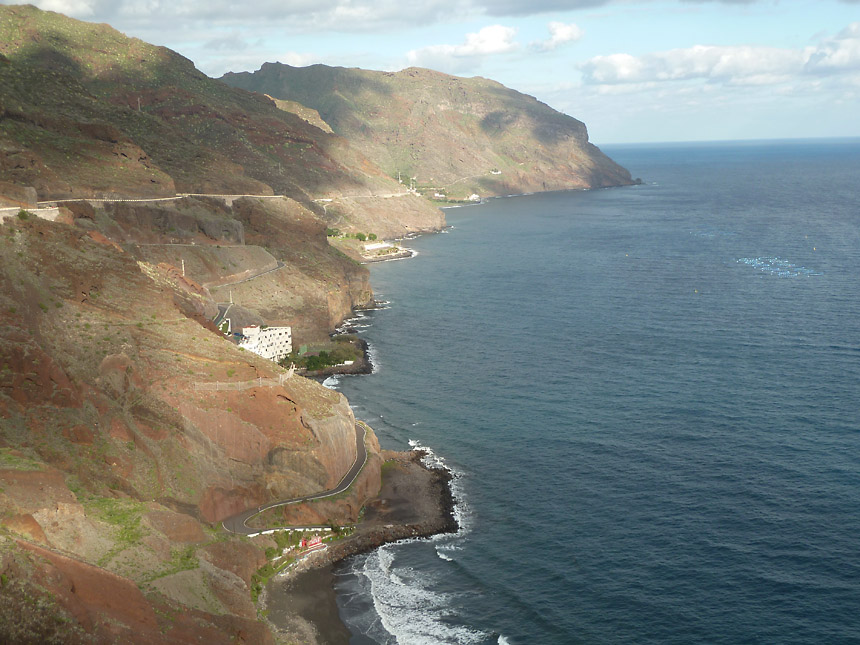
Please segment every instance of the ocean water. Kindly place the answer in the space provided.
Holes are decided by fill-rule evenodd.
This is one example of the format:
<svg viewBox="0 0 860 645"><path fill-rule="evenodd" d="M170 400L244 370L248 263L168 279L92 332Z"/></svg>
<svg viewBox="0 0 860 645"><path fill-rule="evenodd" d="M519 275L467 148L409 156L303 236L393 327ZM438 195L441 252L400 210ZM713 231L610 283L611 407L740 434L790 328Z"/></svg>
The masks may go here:
<svg viewBox="0 0 860 645"><path fill-rule="evenodd" d="M407 448L410 441L429 447L455 474L463 530L455 535L393 545L344 563L337 569L339 610L358 643L860 643L860 140L605 147L606 151L645 183L637 187L512 197L446 211L451 231L414 240L416 259L372 266L372 284L389 306L363 315L361 333L371 344L377 371L368 376L342 378L334 382L389 448Z"/></svg>

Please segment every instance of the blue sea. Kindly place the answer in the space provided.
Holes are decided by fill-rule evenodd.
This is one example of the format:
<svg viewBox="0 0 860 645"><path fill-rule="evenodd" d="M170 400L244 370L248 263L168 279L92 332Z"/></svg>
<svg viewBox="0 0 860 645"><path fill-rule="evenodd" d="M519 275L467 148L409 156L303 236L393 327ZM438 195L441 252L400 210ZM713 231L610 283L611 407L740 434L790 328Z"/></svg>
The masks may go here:
<svg viewBox="0 0 860 645"><path fill-rule="evenodd" d="M541 643L860 643L860 140L606 146L605 151L644 182L640 186L507 197L446 211L450 231L413 240L417 258L372 266L372 283L387 306L356 320L377 364L374 374L328 381L348 397L358 417L372 424L385 447L404 449L417 442L453 471L462 530L454 535L392 545L343 563L336 571L339 610L358 643Z"/></svg>

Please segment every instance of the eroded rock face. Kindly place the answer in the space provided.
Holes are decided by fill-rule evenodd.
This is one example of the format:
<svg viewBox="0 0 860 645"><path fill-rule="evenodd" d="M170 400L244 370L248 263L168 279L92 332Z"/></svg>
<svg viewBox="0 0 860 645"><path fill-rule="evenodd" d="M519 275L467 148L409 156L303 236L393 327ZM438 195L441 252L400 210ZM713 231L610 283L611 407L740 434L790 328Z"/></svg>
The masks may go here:
<svg viewBox="0 0 860 645"><path fill-rule="evenodd" d="M201 543L206 541L206 537L197 521L186 515L164 511L150 511L146 516L146 521L157 531L161 533L172 542L179 543Z"/></svg>
<svg viewBox="0 0 860 645"><path fill-rule="evenodd" d="M271 449L271 444L267 437L253 424L244 422L239 416L230 411L218 409L203 410L183 401L179 409L184 418L191 424L202 432L204 436L222 450L227 458L242 462L249 465L259 465Z"/></svg>
<svg viewBox="0 0 860 645"><path fill-rule="evenodd" d="M3 493L9 503L23 513L31 514L45 507L46 503L54 507L58 503L73 503L77 501L66 485L63 473L57 470L49 468L41 468L37 470L0 470L0 479L3 483Z"/></svg>
<svg viewBox="0 0 860 645"><path fill-rule="evenodd" d="M355 420L346 398L338 392L338 402L331 408L332 414L321 418L308 417L307 422L316 441L316 445L313 453L319 463L324 467L327 477L323 488L333 488L339 481L343 475L352 465L356 457L355 434Z"/></svg>
<svg viewBox="0 0 860 645"><path fill-rule="evenodd" d="M232 487L221 484L207 487L200 501L201 515L208 521L219 521L250 506L259 505L273 498L291 498L334 487L356 460L355 421L345 397L299 377L293 377L280 386L254 386L251 380L246 389L229 392L207 392L196 402L177 399L176 404L185 421L188 437L200 436L209 442L207 449L221 453L228 459L256 469L253 485L236 473L232 478ZM300 404L304 400L313 404L307 407Z"/></svg>
<svg viewBox="0 0 860 645"><path fill-rule="evenodd" d="M2 524L5 528L26 538L38 544L49 545L48 539L41 526L31 514L19 514L6 518Z"/></svg>
<svg viewBox="0 0 860 645"><path fill-rule="evenodd" d="M147 643L146 637L153 638L158 629L158 622L153 608L140 591L131 581L98 568L19 540L18 546L34 553L50 562L59 576L54 587L55 597L73 613L84 626L93 626L107 619L114 622L115 636L132 643Z"/></svg>
<svg viewBox="0 0 860 645"><path fill-rule="evenodd" d="M23 186L4 181L0 181L0 207L36 208L37 204L37 193L34 187L28 186Z"/></svg>
<svg viewBox="0 0 860 645"><path fill-rule="evenodd" d="M121 230L128 231L128 238L143 241L156 242L165 236L177 242L210 241L225 244L244 244L244 229L241 222L220 214L192 199L184 199L176 201L145 204L137 204L124 202L106 203L104 207L107 213L119 226Z"/></svg>
<svg viewBox="0 0 860 645"><path fill-rule="evenodd" d="M23 342L8 344L0 350L6 369L0 377L0 390L5 391L12 401L23 407L48 401L60 407L80 406L80 394L61 366L40 348L32 345L29 341L22 338Z"/></svg>

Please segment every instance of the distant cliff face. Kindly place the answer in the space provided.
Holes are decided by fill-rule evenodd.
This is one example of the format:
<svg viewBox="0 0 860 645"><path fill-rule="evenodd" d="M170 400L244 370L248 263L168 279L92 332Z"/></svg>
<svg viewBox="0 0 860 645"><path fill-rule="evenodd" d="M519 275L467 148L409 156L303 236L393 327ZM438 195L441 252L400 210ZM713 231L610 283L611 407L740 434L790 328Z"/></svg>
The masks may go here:
<svg viewBox="0 0 860 645"><path fill-rule="evenodd" d="M411 68L395 73L329 67L321 65L300 68L268 63L255 73L227 74L221 79L232 86L267 94L279 99L291 100L315 109L335 133L344 137L391 176L407 181L416 176L418 185L453 198L468 197L473 191L485 196L530 191L611 186L631 183L630 174L589 143L585 124L530 97L483 78L460 78L424 69Z"/></svg>

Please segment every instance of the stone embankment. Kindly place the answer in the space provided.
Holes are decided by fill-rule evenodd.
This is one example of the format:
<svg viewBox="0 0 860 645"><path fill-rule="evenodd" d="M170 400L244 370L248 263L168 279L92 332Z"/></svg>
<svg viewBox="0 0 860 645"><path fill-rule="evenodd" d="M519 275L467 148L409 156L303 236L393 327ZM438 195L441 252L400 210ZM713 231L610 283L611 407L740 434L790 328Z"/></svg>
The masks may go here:
<svg viewBox="0 0 860 645"><path fill-rule="evenodd" d="M60 214L59 207L44 207L42 208L32 208L24 209L29 213L46 220L52 221L56 221ZM17 216L21 209L22 208L17 207L11 208L0 208L0 220L1 220Z"/></svg>

